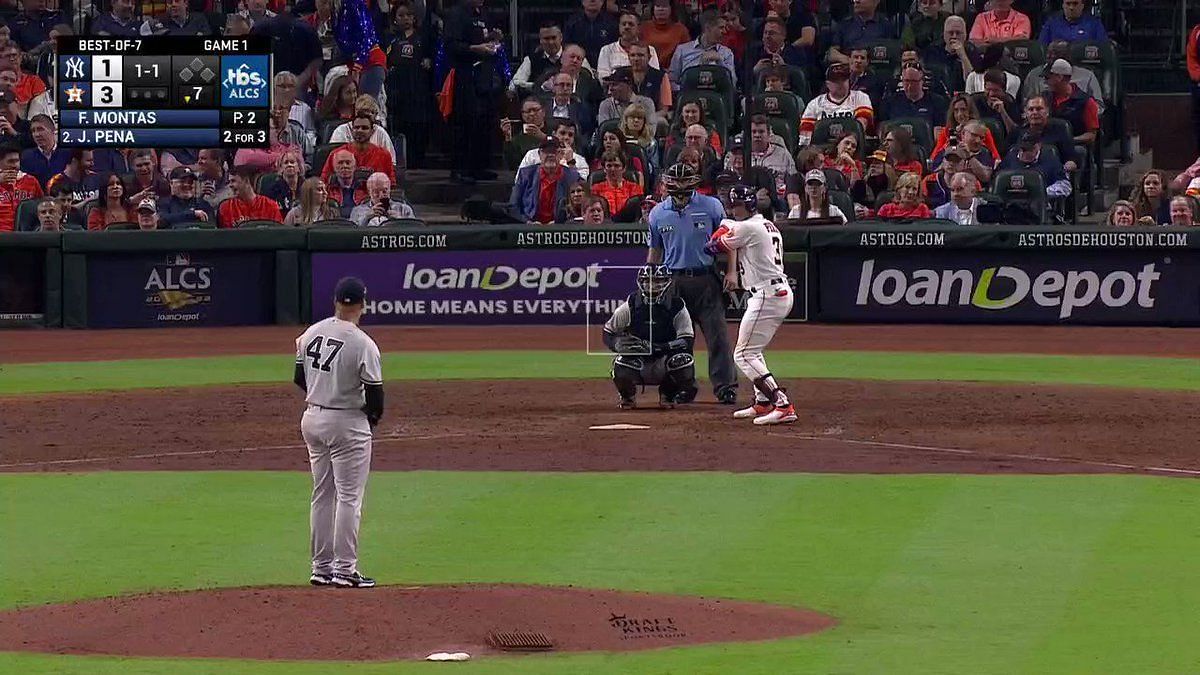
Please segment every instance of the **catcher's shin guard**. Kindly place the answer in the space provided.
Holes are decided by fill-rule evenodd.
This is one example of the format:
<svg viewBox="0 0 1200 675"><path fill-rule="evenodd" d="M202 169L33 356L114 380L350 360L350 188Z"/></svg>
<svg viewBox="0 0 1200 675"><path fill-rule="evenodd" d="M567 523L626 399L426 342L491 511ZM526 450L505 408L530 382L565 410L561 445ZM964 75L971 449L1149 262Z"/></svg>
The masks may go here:
<svg viewBox="0 0 1200 675"><path fill-rule="evenodd" d="M679 402L690 402L694 399L698 391L695 374L694 357L688 353L680 353L668 356L665 365L666 375L664 381L660 387L660 393L666 393Z"/></svg>
<svg viewBox="0 0 1200 675"><path fill-rule="evenodd" d="M637 387L641 382L642 359L636 357L621 356L614 359L611 374L614 385L622 398L631 399L636 395Z"/></svg>

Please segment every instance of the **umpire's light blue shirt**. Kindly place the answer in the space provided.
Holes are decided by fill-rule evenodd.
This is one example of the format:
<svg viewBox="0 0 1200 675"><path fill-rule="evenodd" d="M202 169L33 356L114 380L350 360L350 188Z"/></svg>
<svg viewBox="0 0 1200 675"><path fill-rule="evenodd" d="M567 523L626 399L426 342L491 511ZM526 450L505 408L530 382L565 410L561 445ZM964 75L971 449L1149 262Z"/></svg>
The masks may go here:
<svg viewBox="0 0 1200 675"><path fill-rule="evenodd" d="M688 203L680 210L676 210L674 200L668 197L653 208L648 216L650 247L663 250L662 264L672 270L706 267L713 265L713 257L704 250L704 246L726 215L720 200L710 196L694 193Z"/></svg>

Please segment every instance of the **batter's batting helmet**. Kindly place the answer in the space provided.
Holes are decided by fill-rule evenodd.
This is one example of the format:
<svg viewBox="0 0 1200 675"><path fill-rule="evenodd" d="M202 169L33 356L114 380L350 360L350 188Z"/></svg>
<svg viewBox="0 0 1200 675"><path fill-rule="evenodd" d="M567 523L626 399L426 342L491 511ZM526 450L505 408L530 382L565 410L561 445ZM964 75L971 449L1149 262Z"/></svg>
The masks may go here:
<svg viewBox="0 0 1200 675"><path fill-rule="evenodd" d="M736 184L729 190L729 201L730 205L741 205L753 214L757 209L757 196L756 191L753 187L743 184Z"/></svg>

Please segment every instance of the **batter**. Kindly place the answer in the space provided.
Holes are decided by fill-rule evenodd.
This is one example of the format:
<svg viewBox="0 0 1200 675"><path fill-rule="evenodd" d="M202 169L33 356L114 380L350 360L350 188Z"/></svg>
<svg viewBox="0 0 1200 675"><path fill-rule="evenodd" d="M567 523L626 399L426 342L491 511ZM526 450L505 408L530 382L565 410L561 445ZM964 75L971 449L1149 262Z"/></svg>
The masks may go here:
<svg viewBox="0 0 1200 675"><path fill-rule="evenodd" d="M741 184L731 187L729 198L733 219L724 219L706 246L711 253L726 252L729 256L725 280L726 290L733 290L737 286L750 291L733 355L734 362L755 387L755 404L734 413L735 418L753 418L755 425L771 425L795 422L797 418L794 407L767 367L763 352L792 308L794 297L784 269L782 236L773 223L757 213L757 197L753 188Z"/></svg>
<svg viewBox="0 0 1200 675"><path fill-rule="evenodd" d="M295 383L306 393L307 408L302 418L301 430L308 449L313 481L310 516L312 565L311 585L369 589L376 582L358 571L358 536L362 504L370 467L373 430L383 415L384 399L380 352L374 341L358 327L363 312L366 290L363 281L349 276L339 281L335 289L335 315L310 326L296 341Z"/></svg>

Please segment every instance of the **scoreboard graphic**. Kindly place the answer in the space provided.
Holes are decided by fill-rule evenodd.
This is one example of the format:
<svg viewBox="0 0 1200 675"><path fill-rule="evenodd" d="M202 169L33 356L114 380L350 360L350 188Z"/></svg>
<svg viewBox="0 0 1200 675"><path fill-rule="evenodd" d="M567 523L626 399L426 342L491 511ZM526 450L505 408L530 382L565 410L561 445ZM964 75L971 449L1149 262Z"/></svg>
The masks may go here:
<svg viewBox="0 0 1200 675"><path fill-rule="evenodd" d="M134 38L68 36L58 37L55 90L59 122L59 142L64 147L116 148L185 147L268 147L272 73L269 36L248 36L221 38L166 36Z"/></svg>

